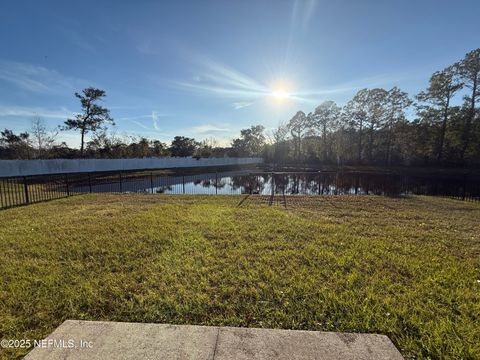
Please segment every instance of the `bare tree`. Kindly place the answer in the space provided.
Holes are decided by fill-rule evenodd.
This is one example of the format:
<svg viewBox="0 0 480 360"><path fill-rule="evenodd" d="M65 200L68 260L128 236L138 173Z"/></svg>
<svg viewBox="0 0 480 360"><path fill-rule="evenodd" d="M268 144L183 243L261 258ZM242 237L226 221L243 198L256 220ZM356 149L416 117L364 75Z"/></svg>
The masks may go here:
<svg viewBox="0 0 480 360"><path fill-rule="evenodd" d="M219 145L219 141L214 137L212 136L207 138L202 141L201 142L202 145L206 147L208 147L212 149L218 147Z"/></svg>
<svg viewBox="0 0 480 360"><path fill-rule="evenodd" d="M30 133L32 138L33 147L35 148L36 152L35 158L44 158L46 153L51 149L55 142L55 140L58 134L58 130L49 130L46 125L44 120L40 116L35 116L32 120Z"/></svg>

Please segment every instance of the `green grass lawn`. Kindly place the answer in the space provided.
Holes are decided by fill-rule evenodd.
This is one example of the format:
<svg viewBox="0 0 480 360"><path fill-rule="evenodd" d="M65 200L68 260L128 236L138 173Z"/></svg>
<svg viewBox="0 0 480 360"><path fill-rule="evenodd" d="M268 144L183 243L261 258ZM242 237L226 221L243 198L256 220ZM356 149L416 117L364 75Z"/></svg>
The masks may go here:
<svg viewBox="0 0 480 360"><path fill-rule="evenodd" d="M66 319L77 319L235 326L380 333L388 335L406 358L480 358L480 204L428 197L394 198L366 196L291 198L286 209L281 206L268 206L251 196L239 207L241 196L106 195L106 194L77 196L0 212L0 339L41 339ZM0 358L19 357L27 351L2 349Z"/></svg>

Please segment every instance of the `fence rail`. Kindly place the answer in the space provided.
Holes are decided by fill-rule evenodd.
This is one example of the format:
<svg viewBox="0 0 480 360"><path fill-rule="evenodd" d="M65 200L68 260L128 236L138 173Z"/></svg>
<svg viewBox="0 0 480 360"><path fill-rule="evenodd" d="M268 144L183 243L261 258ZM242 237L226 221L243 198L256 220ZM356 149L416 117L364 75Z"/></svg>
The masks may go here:
<svg viewBox="0 0 480 360"><path fill-rule="evenodd" d="M131 192L140 193L189 194L231 194L294 195L357 195L368 194L395 196L411 194L441 196L470 201L480 201L480 185L478 179L471 179L467 177L429 177L396 175L375 173L335 172L293 173L271 173L245 171L237 171L194 174L188 173L167 175L152 171L64 174L0 178L0 209L29 204L85 193Z"/></svg>

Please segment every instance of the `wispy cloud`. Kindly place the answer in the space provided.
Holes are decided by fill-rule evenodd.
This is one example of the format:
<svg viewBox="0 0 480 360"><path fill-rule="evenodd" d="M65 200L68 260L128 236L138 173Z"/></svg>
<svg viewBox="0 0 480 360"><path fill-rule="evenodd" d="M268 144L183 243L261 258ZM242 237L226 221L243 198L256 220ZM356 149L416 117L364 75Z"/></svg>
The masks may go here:
<svg viewBox="0 0 480 360"><path fill-rule="evenodd" d="M69 93L79 88L86 86L87 81L64 75L54 70L38 65L20 62L0 60L0 81L8 82L23 90L38 93Z"/></svg>
<svg viewBox="0 0 480 360"><path fill-rule="evenodd" d="M125 117L118 118L117 120L125 120L130 121L135 124L146 130L147 130L154 131L152 130L160 131L161 129L159 125L159 118L169 116L168 114L160 113L156 111L152 111L151 114L145 115L141 115ZM152 127L149 127L142 123L141 124L141 120L145 120L146 119L150 119L151 121Z"/></svg>
<svg viewBox="0 0 480 360"><path fill-rule="evenodd" d="M235 134L237 134L238 130L234 130L233 127L228 124L217 125L210 123L206 123L188 128L181 129L179 133L189 136L193 137L198 140L211 138L215 139L219 146L228 146L231 142Z"/></svg>
<svg viewBox="0 0 480 360"><path fill-rule="evenodd" d="M60 119L64 120L74 115L75 113L63 107L56 109L51 109L39 107L12 106L0 106L0 117L30 117L39 116L43 118L52 119Z"/></svg>
<svg viewBox="0 0 480 360"><path fill-rule="evenodd" d="M238 110L243 108L248 107L254 104L254 102L246 102L238 101L240 102L235 102L232 104L234 108L234 109Z"/></svg>
<svg viewBox="0 0 480 360"><path fill-rule="evenodd" d="M156 130L160 130L159 126L158 125L158 121L159 115L156 113L158 112L152 111L151 115L153 126Z"/></svg>
<svg viewBox="0 0 480 360"><path fill-rule="evenodd" d="M217 125L207 124L203 124L201 125L195 126L189 129L189 132L192 132L197 134L216 133L227 132L231 131L228 128L216 126Z"/></svg>
<svg viewBox="0 0 480 360"><path fill-rule="evenodd" d="M339 84L334 86L315 89L310 89L299 91L292 95L291 97L306 102L314 103L319 101L319 98L324 98L327 96L333 96L339 94L347 94L351 95L363 88L384 87L392 87L398 85L404 80L417 77L418 72L414 69L408 71L402 72L374 75L376 76L366 77Z"/></svg>
<svg viewBox="0 0 480 360"><path fill-rule="evenodd" d="M129 119L132 123L138 126L143 129L148 131L152 131L153 130L139 121L133 119Z"/></svg>
<svg viewBox="0 0 480 360"><path fill-rule="evenodd" d="M194 65L198 68L197 73L191 81L177 81L176 85L182 88L201 93L208 93L220 96L236 98L240 97L247 98L256 98L267 95L270 91L268 87L245 74L224 64L204 56L192 55L188 57L194 60Z"/></svg>

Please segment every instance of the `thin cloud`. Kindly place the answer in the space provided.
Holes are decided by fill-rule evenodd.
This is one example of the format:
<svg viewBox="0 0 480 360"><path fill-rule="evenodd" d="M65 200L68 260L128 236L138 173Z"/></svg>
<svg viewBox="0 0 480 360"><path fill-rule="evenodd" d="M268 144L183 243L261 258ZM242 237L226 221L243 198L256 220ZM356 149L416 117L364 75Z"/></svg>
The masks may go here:
<svg viewBox="0 0 480 360"><path fill-rule="evenodd" d="M189 131L197 134L214 133L223 132L227 132L231 131L227 128L223 128L215 125L209 124L202 124L204 125L200 125L190 128Z"/></svg>
<svg viewBox="0 0 480 360"><path fill-rule="evenodd" d="M76 113L63 107L58 109L50 109L39 107L33 107L11 106L0 106L0 117L30 117L39 116L43 118L54 119L66 119L72 116Z"/></svg>
<svg viewBox="0 0 480 360"><path fill-rule="evenodd" d="M261 92L253 90L246 90L242 89L223 86L219 85L199 84L184 82L177 82L177 85L189 90L194 91L201 94L212 94L227 97L234 97L232 98L240 97L257 98L262 96L266 96L268 93L266 90Z"/></svg>
<svg viewBox="0 0 480 360"><path fill-rule="evenodd" d="M126 117L122 117L117 119L117 121L122 121L124 120L129 121L146 130L151 131L160 131L162 130L159 125L159 118L169 116L168 114L160 113L156 111L152 111L150 114L146 115L141 115ZM151 120L152 126L153 127L149 127L141 122L142 119L147 119Z"/></svg>
<svg viewBox="0 0 480 360"><path fill-rule="evenodd" d="M254 104L256 100L272 96L272 90L266 85L262 84L239 72L224 65L212 62L208 63L202 62L206 67L202 76L197 76L194 82L177 82L176 84L188 90L203 94L219 96L229 98L237 98L250 99L243 101L233 101L232 106L237 110L250 106ZM331 89L295 92L289 93L288 98L301 102L310 102L310 96L332 92L345 91L350 89L341 89Z"/></svg>
<svg viewBox="0 0 480 360"><path fill-rule="evenodd" d="M0 60L0 81L8 82L23 90L38 93L68 93L72 92L76 89L86 86L86 81L64 75L54 70L38 65L26 63L10 61Z"/></svg>
<svg viewBox="0 0 480 360"><path fill-rule="evenodd" d="M193 77L193 81L178 81L174 83L181 88L200 93L207 93L228 97L233 97L256 98L267 95L270 91L268 87L245 74L224 64L212 60L208 57L190 54L189 58L193 60L198 69L197 74Z"/></svg>
<svg viewBox="0 0 480 360"><path fill-rule="evenodd" d="M248 107L254 104L254 102L235 102L232 104L235 110L238 110L243 108Z"/></svg>
<svg viewBox="0 0 480 360"><path fill-rule="evenodd" d="M323 97L327 95L335 95L344 93L353 94L361 89L366 88L380 87L382 86L387 87L399 86L402 81L411 78L415 78L422 73L415 69L411 69L407 71L396 73L382 74L378 75L355 80L345 83L340 84L336 86L316 89L310 89L296 92L291 95L291 98L312 103L319 101L318 97Z"/></svg>
<svg viewBox="0 0 480 360"><path fill-rule="evenodd" d="M190 54L189 58L193 60L198 68L199 74L194 76L192 81L176 81L175 85L185 90L192 91L199 94L213 96L236 99L232 105L236 110L253 105L258 100L267 98L272 96L272 89L265 83L260 82L241 72L226 65L202 56ZM290 99L302 102L309 102L310 100L302 94L293 92L288 95Z"/></svg>
<svg viewBox="0 0 480 360"><path fill-rule="evenodd" d="M156 130L160 130L160 129L158 125L158 121L159 115L154 111L152 111L151 115L153 126L155 129Z"/></svg>
<svg viewBox="0 0 480 360"><path fill-rule="evenodd" d="M152 130L140 122L136 120L130 119L129 119L130 121L143 129L150 131Z"/></svg>

